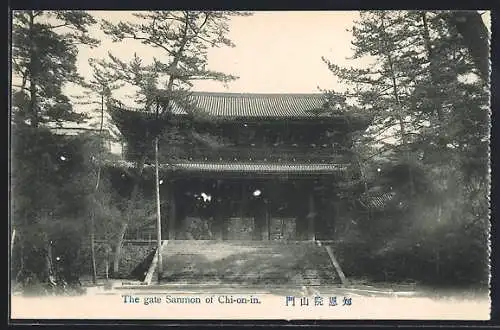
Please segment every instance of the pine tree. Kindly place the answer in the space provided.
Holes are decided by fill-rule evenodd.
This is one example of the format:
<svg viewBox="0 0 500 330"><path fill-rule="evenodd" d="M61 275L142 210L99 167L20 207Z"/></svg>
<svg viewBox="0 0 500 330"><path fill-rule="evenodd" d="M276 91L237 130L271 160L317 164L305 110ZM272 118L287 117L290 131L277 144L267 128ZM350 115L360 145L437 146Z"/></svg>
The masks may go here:
<svg viewBox="0 0 500 330"><path fill-rule="evenodd" d="M93 185L88 179L93 169L90 159L95 147L94 140L89 137L64 137L55 135L45 128L40 127L35 132L31 127L17 126L12 130L16 137L12 154L11 201L11 224L17 231L16 256L13 260L14 279L23 282L36 278L35 282L46 283L54 270L57 253L62 257L61 262L66 265L65 269L77 272L74 267L78 259L70 254L79 251L88 213L88 196L93 192Z"/></svg>
<svg viewBox="0 0 500 330"><path fill-rule="evenodd" d="M105 33L111 36L114 41L139 40L144 44L162 50L162 58L154 58L153 64L144 64L141 58L136 55L129 63L125 62L110 54L107 66L114 70L116 80L123 81L139 89L137 97L145 112L153 114L154 120L148 129L142 146L135 149L141 153L138 157L136 176L131 200L135 200L138 193L138 183L150 145L154 146L156 178L156 186L158 241L158 250L161 245L161 220L160 209L158 156L159 142L162 136L168 140L179 137L175 131L166 131L160 125L161 121L167 119L174 102L189 111L192 106L189 100L189 91L192 86L192 82L196 80L214 80L226 83L237 78L230 75L208 69L207 51L210 47L235 46L226 36L229 30L227 23L231 15L243 15L235 12L193 11L154 11L146 13L135 13L134 18L140 19L140 23L122 22L115 24L104 21L103 26ZM128 223L124 223L121 231L124 235ZM161 271L161 259L159 254L158 266ZM115 271L117 267L117 259L115 259ZM118 241L117 247L122 243ZM119 252L115 255L119 258Z"/></svg>
<svg viewBox="0 0 500 330"><path fill-rule="evenodd" d="M96 165L95 185L90 207L89 221L91 262L92 264L92 277L94 285L97 280L96 258L95 245L95 233L96 227L95 223L96 213L96 208L100 206L98 200L103 198L102 194L99 190L102 179L102 164L106 153L103 149L104 145L107 141L113 139L112 133L106 130L106 136L104 136L104 128L105 110L106 104L110 101L113 91L123 86L123 84L118 83L112 79L112 75L103 67L93 59L89 59L89 63L93 71L92 78L90 81L82 84L89 89L80 98L84 99L83 104L94 104L99 106L99 120L98 127L99 131L97 151L94 157ZM107 190L104 194L109 193Z"/></svg>
<svg viewBox="0 0 500 330"><path fill-rule="evenodd" d="M82 83L82 77L77 73L76 62L78 51L77 45L85 44L91 47L96 46L99 42L89 36L88 28L96 22L90 14L82 11L42 11L31 10L13 12L12 35L12 71L15 79L20 81L13 83L13 106L17 109L15 119L23 122L28 120L32 127L38 127L41 122L80 121L86 118L81 114L74 112L70 100L63 92L63 86L67 83Z"/></svg>
<svg viewBox="0 0 500 330"><path fill-rule="evenodd" d="M58 123L62 121L80 121L85 119L84 115L75 112L69 99L62 90L66 83L79 83L83 80L76 71L77 46L83 44L93 47L99 42L89 37L88 28L95 22L92 16L82 11L49 11L27 10L13 12L12 31L12 115L13 120L12 179L13 204L17 205L13 212L11 222L16 230L20 247L23 252L20 258L21 266L20 280L25 280L33 275L41 282L46 282L53 269L52 252L52 240L61 233L81 229L78 222L66 220L72 218L81 220L82 202L88 187L79 175L84 169L75 170L75 179L70 181L61 163L65 163L67 156L57 154L69 146L43 127L45 123Z"/></svg>
<svg viewBox="0 0 500 330"><path fill-rule="evenodd" d="M385 189L395 189L411 207L399 216L399 221L407 221L399 233L394 229L392 237L386 237L386 242L414 242L420 229L427 231L430 258L436 265L435 276L442 276L445 268L442 263L441 252L444 248L440 240L432 241L444 223L454 235L466 236L468 226L473 226L477 218L480 224L487 216L484 210L487 203L487 188L488 99L487 86L485 79L479 79L481 72L455 25L443 18L445 12L403 11L373 11L361 13L361 20L355 23L353 30L354 59L371 56L375 64L369 69L342 68L324 59L333 74L352 88L344 92L329 91L328 95L342 108L353 108L358 111L371 113L374 117L373 125L367 133L359 139L360 155L366 166L377 166L383 171L366 186L386 185ZM456 207L449 203L450 199L463 200L462 213L458 216ZM382 155L388 165L382 166L368 162ZM467 239L474 245L485 247L475 235ZM468 205L475 205L476 215L472 215ZM382 184L382 175L391 180ZM407 235L407 239L399 241L399 235ZM388 243L381 250L387 253ZM448 264L455 257L448 255ZM381 218L370 222L385 220ZM467 201L469 195L473 200Z"/></svg>

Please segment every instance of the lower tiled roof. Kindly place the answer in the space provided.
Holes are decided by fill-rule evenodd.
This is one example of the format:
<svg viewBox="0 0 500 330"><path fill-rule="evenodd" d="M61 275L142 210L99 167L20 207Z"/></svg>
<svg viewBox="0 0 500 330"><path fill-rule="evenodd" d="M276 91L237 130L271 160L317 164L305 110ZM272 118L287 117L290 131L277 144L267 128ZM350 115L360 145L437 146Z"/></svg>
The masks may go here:
<svg viewBox="0 0 500 330"><path fill-rule="evenodd" d="M227 164L205 163L182 163L173 165L179 169L190 171L215 172L245 172L264 173L268 172L277 173L330 173L345 170L346 165L342 164L284 164L268 163L264 164L246 163L231 163Z"/></svg>
<svg viewBox="0 0 500 330"><path fill-rule="evenodd" d="M172 164L160 164L160 168L165 170L195 172L218 172L241 173L293 173L316 174L326 174L330 173L343 172L347 170L348 166L347 164L313 164L301 163L297 164L261 163L213 163L191 162L177 162ZM135 166L134 162L124 161L118 161L114 162L106 162L110 165L120 167L131 168ZM146 164L145 167L155 167L150 164Z"/></svg>

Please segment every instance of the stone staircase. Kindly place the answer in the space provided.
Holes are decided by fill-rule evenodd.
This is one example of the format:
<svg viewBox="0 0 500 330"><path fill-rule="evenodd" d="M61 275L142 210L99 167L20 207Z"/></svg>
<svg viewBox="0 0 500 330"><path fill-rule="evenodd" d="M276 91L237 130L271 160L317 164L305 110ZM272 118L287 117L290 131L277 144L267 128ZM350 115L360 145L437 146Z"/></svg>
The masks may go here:
<svg viewBox="0 0 500 330"><path fill-rule="evenodd" d="M339 284L340 280L336 275L335 269L325 248L309 241L236 241L192 240L171 240L163 249L162 254L163 270L161 276L161 280L163 284L212 285L230 284L235 285L299 285L314 286ZM152 278L157 279L157 269Z"/></svg>

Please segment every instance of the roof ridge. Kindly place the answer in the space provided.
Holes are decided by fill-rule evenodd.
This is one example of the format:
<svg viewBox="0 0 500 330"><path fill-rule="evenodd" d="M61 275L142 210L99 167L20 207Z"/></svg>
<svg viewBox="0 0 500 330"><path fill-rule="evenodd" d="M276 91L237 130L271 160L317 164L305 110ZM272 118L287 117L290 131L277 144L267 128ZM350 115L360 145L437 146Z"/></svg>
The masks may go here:
<svg viewBox="0 0 500 330"><path fill-rule="evenodd" d="M272 96L277 97L291 96L300 97L319 97L325 95L322 93L256 93L234 92L218 92L196 91L191 91L192 95L197 95L218 96L225 97L223 96L232 97L268 97Z"/></svg>

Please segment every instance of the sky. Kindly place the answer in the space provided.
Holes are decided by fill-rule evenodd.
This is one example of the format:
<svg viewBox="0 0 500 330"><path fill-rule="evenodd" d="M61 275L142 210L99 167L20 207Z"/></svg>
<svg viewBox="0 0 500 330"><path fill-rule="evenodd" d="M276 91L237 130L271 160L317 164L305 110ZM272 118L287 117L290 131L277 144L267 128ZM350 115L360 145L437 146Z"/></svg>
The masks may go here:
<svg viewBox="0 0 500 330"><path fill-rule="evenodd" d="M351 42L352 36L348 29L352 28L354 21L359 18L359 11L260 11L248 17L232 17L229 24L230 30L228 37L235 43L237 47L211 48L208 54L208 65L210 69L241 77L227 86L219 82L203 81L195 83L194 90L201 91L251 93L319 93L318 87L329 89L337 89L342 87L334 78L321 58L323 56L342 66L367 66L369 62L355 62L347 59L352 55ZM91 73L88 63L89 58L106 58L108 51L122 60L130 60L136 52L146 62L152 60L153 56L162 56L161 51L133 40L114 43L96 26L92 31L93 35L103 41L97 49L80 48L77 67L83 76L90 77ZM89 11L95 17L115 22L122 20L137 20L128 11ZM486 20L489 28L489 15L483 15Z"/></svg>
<svg viewBox="0 0 500 330"><path fill-rule="evenodd" d="M349 65L347 58L352 55L351 44L351 33L347 30L352 28L355 19L359 18L359 13L355 11L287 11L271 12L259 11L250 16L241 16L231 17L228 36L236 47L211 48L208 52L208 69L220 71L240 78L227 84L211 81L195 81L193 91L244 93L319 93L320 89L338 89L342 87L332 75L322 60L322 56L340 65ZM92 49L86 46L79 47L77 67L80 74L89 81L93 73L88 62L90 58L103 59L108 57L108 52L125 61L132 59L135 53L147 63L162 55L161 51L134 40L114 42L96 26L89 30L93 37L101 40L100 46ZM89 11L94 17L116 23L120 21L137 20L129 11ZM125 105L136 106L134 90L126 87L114 93L114 97L120 99ZM65 89L69 97L81 95L82 87L69 85ZM90 113L90 108L96 106L76 105L74 110ZM85 126L95 126L99 116L94 116Z"/></svg>
<svg viewBox="0 0 500 330"><path fill-rule="evenodd" d="M346 57L351 55L350 43L351 35L347 29L352 27L354 19L358 17L358 12L314 12L299 12L284 11L280 12L257 12L247 17L231 17L229 37L237 47L211 48L208 54L208 68L241 77L225 86L219 82L204 81L196 82L193 90L216 92L258 93L319 93L318 87L331 88L337 83L320 57L324 56L340 64L346 63ZM102 40L101 46L96 49L81 48L79 54L78 67L81 75L90 76L90 68L87 63L89 58L105 58L109 52L123 60L130 60L135 52L146 61L154 56L162 55L160 51L133 40L114 43L100 31L93 30L94 35ZM132 17L130 12L93 11L93 16L116 22Z"/></svg>
<svg viewBox="0 0 500 330"><path fill-rule="evenodd" d="M225 85L219 82L203 81L195 82L194 91L248 93L317 93L321 91L317 88L340 90L344 87L338 83L322 60L323 55L332 62L341 66L368 66L368 60L354 61L348 59L352 54L351 44L352 34L348 31L359 17L359 11L285 11L269 12L254 12L252 16L240 16L231 18L228 37L237 45L233 48L227 47L210 49L208 53L208 68L214 70L238 76L238 79ZM96 48L80 47L77 64L78 72L87 79L91 79L91 71L88 62L90 58L106 58L108 52L125 61L129 61L136 52L146 63L162 54L160 50L142 44L138 41L130 40L115 43L96 26L91 31L92 35L101 40L101 45ZM105 19L115 23L121 21L136 20L130 11L89 11L97 19ZM124 88L114 95L127 105L134 106L134 90ZM67 86L68 96L81 94L81 86ZM489 14L483 16L489 28ZM78 106L77 110L86 111L84 106Z"/></svg>

